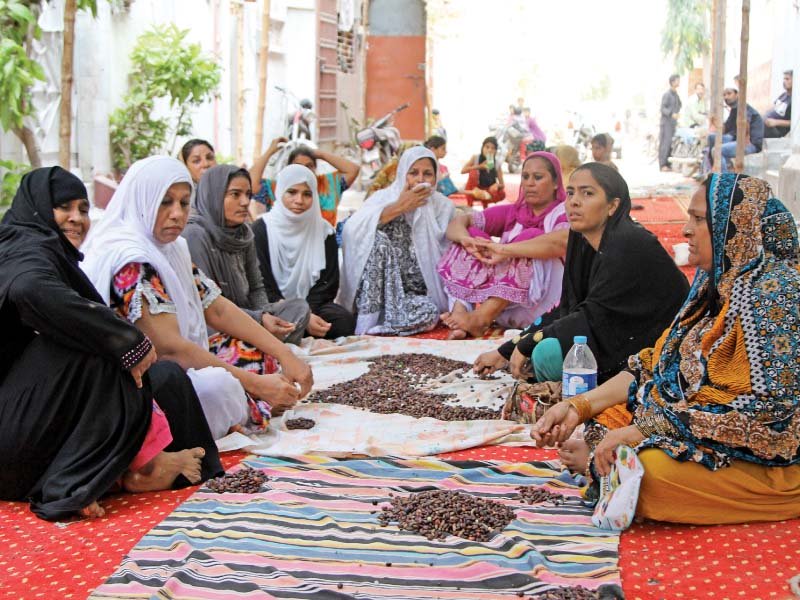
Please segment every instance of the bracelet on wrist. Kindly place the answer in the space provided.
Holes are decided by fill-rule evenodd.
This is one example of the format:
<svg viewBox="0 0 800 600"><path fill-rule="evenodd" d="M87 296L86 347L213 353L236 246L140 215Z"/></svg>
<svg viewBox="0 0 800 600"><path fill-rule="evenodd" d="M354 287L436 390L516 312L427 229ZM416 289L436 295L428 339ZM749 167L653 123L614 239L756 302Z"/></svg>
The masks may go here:
<svg viewBox="0 0 800 600"><path fill-rule="evenodd" d="M578 414L580 421L584 423L592 418L593 414L590 402L589 401L584 394L579 394L566 401L575 409Z"/></svg>
<svg viewBox="0 0 800 600"><path fill-rule="evenodd" d="M675 429L664 416L660 414L650 414L634 418L634 425L645 438L645 439L654 436L669 436L674 435Z"/></svg>

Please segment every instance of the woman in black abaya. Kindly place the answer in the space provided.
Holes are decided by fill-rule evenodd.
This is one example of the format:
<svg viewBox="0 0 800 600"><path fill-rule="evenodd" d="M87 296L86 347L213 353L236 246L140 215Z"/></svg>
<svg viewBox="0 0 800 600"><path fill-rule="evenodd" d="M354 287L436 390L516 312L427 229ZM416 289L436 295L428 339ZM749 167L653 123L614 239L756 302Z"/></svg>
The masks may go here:
<svg viewBox="0 0 800 600"><path fill-rule="evenodd" d="M5 462L0 472L0 499L30 501L33 512L44 519L59 519L77 512L91 517L105 514L96 501L118 481L129 491L153 490L195 483L223 471L194 390L179 367L172 363L155 363L157 357L149 340L102 303L102 299L79 268L79 247L89 228L87 192L80 180L58 167L34 170L23 178L12 205L0 225L0 453ZM163 422L165 414L169 432L152 442L151 418ZM145 457L145 463L131 471L130 464ZM154 397L164 413L155 409Z"/></svg>

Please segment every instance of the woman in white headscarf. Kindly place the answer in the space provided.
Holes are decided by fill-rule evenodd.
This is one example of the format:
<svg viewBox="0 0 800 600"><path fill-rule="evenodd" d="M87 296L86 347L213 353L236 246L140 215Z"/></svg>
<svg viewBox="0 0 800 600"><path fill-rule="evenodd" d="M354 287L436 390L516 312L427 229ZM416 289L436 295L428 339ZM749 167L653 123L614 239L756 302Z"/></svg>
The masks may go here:
<svg viewBox="0 0 800 600"><path fill-rule="evenodd" d="M295 164L286 167L278 175L276 185L276 202L271 211L253 224L256 251L265 288L270 301L275 302L285 299L305 299L311 308L312 313L306 332L315 337L332 339L353 334L356 325L352 313L334 302L339 288L338 248L334 228L321 216L316 177L307 167Z"/></svg>
<svg viewBox="0 0 800 600"><path fill-rule="evenodd" d="M105 301L123 317L133 323L151 339L160 357L175 361L188 370L215 438L248 425L257 430L267 427L270 410L280 410L293 405L314 384L310 368L265 329L252 326L252 319L234 304L222 296L219 287L192 264L186 241L180 236L188 221L192 179L185 167L175 159L158 155L139 161L130 168L112 199L102 221L90 234L86 242L83 268ZM209 349L207 326L251 345L250 354L211 353ZM277 375L276 359L281 365L282 373ZM240 343L225 348L243 348Z"/></svg>
<svg viewBox="0 0 800 600"><path fill-rule="evenodd" d="M440 316L447 309L448 301L436 268L448 244L445 234L448 225L454 214L454 207L448 199L436 190L438 167L435 156L429 149L419 146L407 150L400 160L396 179L391 186L374 194L363 207L346 222L343 232L343 269L339 300L344 307L357 313L356 334L410 335L435 328Z"/></svg>

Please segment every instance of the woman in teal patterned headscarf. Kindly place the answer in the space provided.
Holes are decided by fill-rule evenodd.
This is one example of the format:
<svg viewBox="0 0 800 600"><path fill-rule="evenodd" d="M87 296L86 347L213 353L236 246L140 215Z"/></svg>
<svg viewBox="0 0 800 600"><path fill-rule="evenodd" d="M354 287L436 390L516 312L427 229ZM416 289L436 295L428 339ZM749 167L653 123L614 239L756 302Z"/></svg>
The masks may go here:
<svg viewBox="0 0 800 600"><path fill-rule="evenodd" d="M689 220L684 230L690 246L690 262L700 267L687 299L673 323L653 347L630 358L629 370L619 375L576 402L556 408L536 426L536 436L547 442L571 432L580 416L593 415L626 399L633 416L632 425L608 432L594 453L597 473L606 474L619 443L636 447L645 469L636 515L660 520L701 523L727 523L757 520L780 520L800 516L800 283L797 227L791 214L772 194L766 181L742 175L727 174L711 176L698 190L689 207Z"/></svg>

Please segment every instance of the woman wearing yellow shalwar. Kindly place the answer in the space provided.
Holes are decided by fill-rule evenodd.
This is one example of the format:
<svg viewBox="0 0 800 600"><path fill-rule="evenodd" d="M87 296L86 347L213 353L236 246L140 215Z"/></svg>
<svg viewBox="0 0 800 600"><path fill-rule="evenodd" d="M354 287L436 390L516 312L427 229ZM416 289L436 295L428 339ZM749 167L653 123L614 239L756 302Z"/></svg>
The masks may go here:
<svg viewBox="0 0 800 600"><path fill-rule="evenodd" d="M553 407L534 427L533 437L542 445L565 441L577 425L611 407L626 404L632 415L631 424L609 431L595 449L593 467L597 475L607 475L619 443L635 447L645 468L636 516L674 522L709 524L783 520L800 516L800 281L797 230L793 217L771 193L767 182L751 177L725 173L711 176L696 192L689 206L689 220L683 231L690 245L690 262L700 267L686 302L672 324L653 347L630 358L628 369L594 390Z"/></svg>

